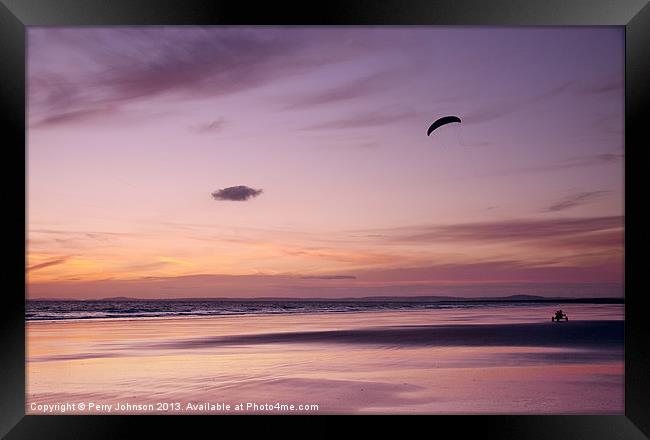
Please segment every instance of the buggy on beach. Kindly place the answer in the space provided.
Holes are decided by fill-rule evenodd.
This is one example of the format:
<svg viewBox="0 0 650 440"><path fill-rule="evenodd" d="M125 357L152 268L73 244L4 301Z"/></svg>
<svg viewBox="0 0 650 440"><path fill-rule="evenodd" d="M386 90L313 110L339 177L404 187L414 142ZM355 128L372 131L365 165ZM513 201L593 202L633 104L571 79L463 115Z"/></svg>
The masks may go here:
<svg viewBox="0 0 650 440"><path fill-rule="evenodd" d="M557 310L559 311L556 311L554 316L552 316L551 320L555 322L559 322L563 319L566 321L568 321L568 316L561 310Z"/></svg>

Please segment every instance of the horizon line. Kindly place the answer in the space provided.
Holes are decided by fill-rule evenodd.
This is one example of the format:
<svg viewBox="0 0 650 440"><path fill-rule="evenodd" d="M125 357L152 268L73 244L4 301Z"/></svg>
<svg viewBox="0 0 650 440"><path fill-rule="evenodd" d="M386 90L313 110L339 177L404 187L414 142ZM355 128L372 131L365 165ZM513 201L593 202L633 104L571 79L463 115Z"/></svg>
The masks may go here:
<svg viewBox="0 0 650 440"><path fill-rule="evenodd" d="M34 301L146 301L329 301L333 302L363 300L388 300L405 301L422 300L455 301L494 301L498 300L523 301L596 301L600 302L609 301L624 302L624 296L596 297L562 297L522 294L513 294L515 295L501 296L466 297L458 296L436 295L394 296L387 295L356 297L288 297L284 296L252 297L241 298L233 297L199 297L143 298L122 296L98 298L25 298L25 302Z"/></svg>

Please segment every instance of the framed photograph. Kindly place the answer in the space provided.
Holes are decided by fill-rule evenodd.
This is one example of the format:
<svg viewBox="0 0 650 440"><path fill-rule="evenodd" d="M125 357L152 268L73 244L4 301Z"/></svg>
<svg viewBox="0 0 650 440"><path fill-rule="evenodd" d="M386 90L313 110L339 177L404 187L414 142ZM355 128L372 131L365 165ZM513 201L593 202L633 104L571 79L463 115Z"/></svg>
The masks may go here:
<svg viewBox="0 0 650 440"><path fill-rule="evenodd" d="M124 438L136 427L186 431L188 421L208 427L231 420L233 415L265 416L266 427L297 416L359 415L372 416L375 427L394 423L394 416L425 415L424 424L459 435L494 433L506 438L649 438L648 314L642 276L648 237L640 193L650 145L642 112L648 109L650 10L647 1L533 1L343 2L288 10L269 4L254 7L227 2L27 1L2 0L0 7L0 88L8 169L4 174L10 199L8 240L25 259L12 258L5 273L11 282L4 294L1 433L8 438Z"/></svg>

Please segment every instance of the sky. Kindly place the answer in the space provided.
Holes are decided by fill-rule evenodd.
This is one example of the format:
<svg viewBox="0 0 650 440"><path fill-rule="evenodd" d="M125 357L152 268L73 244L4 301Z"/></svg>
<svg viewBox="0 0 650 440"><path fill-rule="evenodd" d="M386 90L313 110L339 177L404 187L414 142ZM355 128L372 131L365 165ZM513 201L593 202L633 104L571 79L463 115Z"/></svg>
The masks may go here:
<svg viewBox="0 0 650 440"><path fill-rule="evenodd" d="M145 298L219 297L334 297L442 295L475 297L520 294L593 297L623 296L624 168L624 33L622 27L341 27L140 27L28 28L27 195L27 294L29 298L100 298L118 296ZM456 114L463 122L442 126L427 137L426 130L436 118Z"/></svg>

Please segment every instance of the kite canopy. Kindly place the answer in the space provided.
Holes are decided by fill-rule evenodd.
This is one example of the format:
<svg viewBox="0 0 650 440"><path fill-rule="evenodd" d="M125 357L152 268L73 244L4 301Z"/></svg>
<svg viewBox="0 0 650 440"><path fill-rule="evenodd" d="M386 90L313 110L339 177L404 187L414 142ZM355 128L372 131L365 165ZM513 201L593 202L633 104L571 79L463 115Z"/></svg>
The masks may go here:
<svg viewBox="0 0 650 440"><path fill-rule="evenodd" d="M454 122L460 123L461 121L460 117L454 116L447 116L440 118L433 123L429 128L427 132L427 136L428 136L435 130L441 126Z"/></svg>

